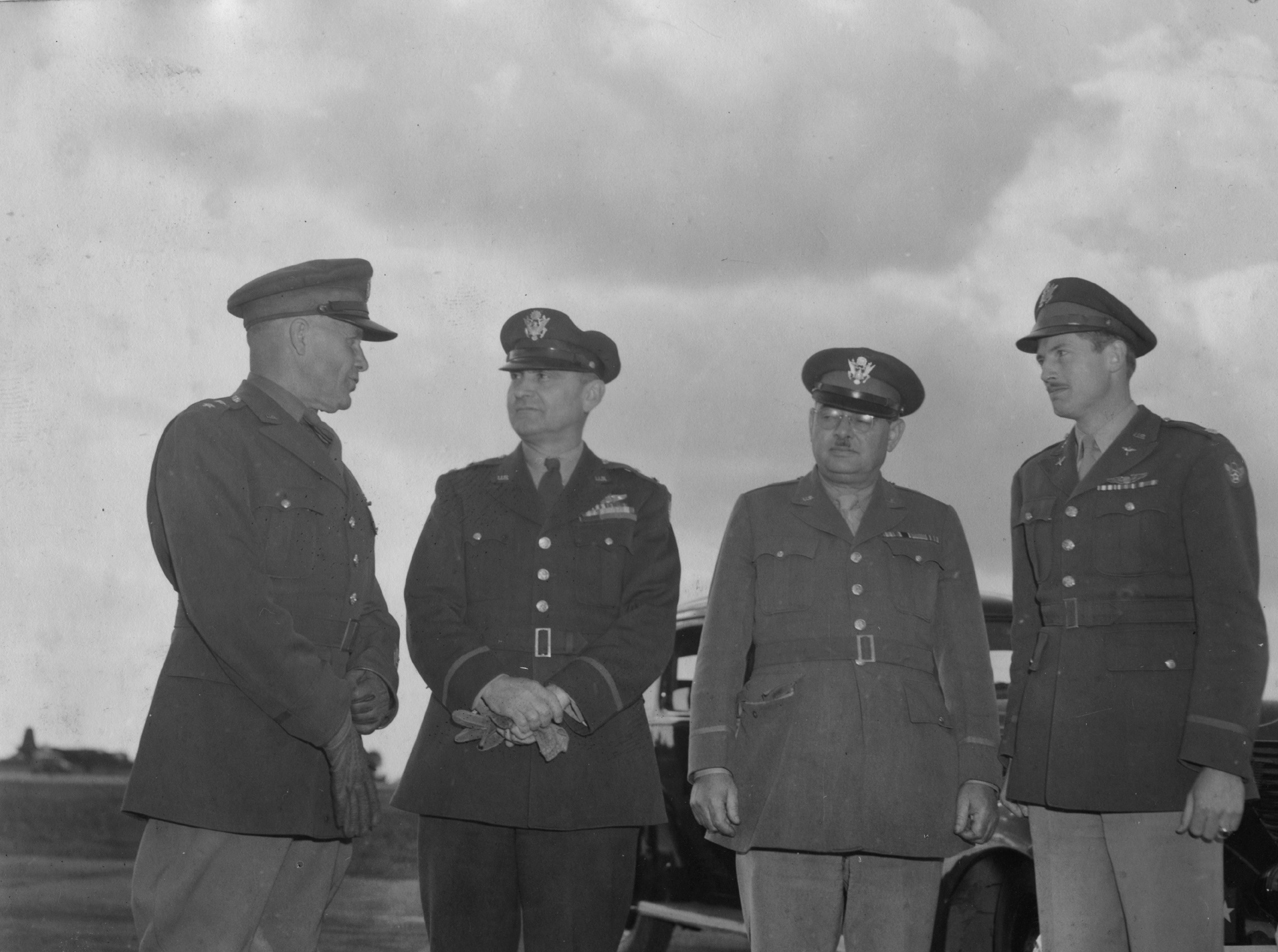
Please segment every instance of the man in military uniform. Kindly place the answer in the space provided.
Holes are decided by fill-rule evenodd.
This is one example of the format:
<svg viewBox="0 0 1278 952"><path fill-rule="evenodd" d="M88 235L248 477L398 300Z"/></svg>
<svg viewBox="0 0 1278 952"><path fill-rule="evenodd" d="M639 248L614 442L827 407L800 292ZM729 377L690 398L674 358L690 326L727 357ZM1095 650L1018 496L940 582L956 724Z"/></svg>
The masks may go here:
<svg viewBox="0 0 1278 952"><path fill-rule="evenodd" d="M373 268L363 259L313 260L278 270L250 282L231 295L227 309L246 326L251 372L232 396L196 402L168 424L155 453L147 504L153 546L162 569L179 594L171 645L158 681L126 793L123 810L149 818L135 864L132 905L142 951L175 950L309 952L317 947L321 919L349 864L352 838L371 829L379 804L360 737L390 722L396 709L398 626L389 614L374 573L374 526L368 502L343 462L338 435L317 416L348 408L360 373L368 368L361 342L389 340L397 335L369 319L367 302Z"/></svg>
<svg viewBox="0 0 1278 952"><path fill-rule="evenodd" d="M420 815L419 858L422 904L432 952L515 952L522 932L526 952L616 950L632 895L639 827L666 819L642 694L666 665L673 646L680 563L669 519L670 496L661 485L624 465L602 461L582 442L584 424L621 368L615 343L600 331L582 331L561 311L541 308L515 313L500 330L510 378L506 409L521 443L512 453L442 475L409 570L405 591L410 656L432 692L428 710L395 799L395 806Z"/></svg>
<svg viewBox="0 0 1278 952"><path fill-rule="evenodd" d="M1005 797L1031 823L1042 936L1051 952L1101 952L1222 948L1222 841L1239 824L1246 795L1256 796L1249 762L1267 667L1267 634L1258 596L1258 553L1254 503L1245 463L1227 439L1193 424L1163 419L1131 400L1129 383L1136 359L1154 349L1156 336L1124 303L1094 283L1070 276L1048 282L1037 303L1034 328L1016 346L1037 356L1053 411L1076 422L1068 435L1023 463L1012 485L1013 661L1002 756L1010 764Z"/></svg>
<svg viewBox="0 0 1278 952"><path fill-rule="evenodd" d="M998 725L988 647L976 577L961 523L952 507L881 479L881 466L902 437L906 417L922 404L925 390L914 372L897 358L864 347L821 350L803 366L802 382L815 401L808 424L816 467L803 477L743 494L732 512L716 564L693 684L689 763L693 810L713 841L734 849L745 920L754 952L834 950L842 932L848 949L918 952L929 949L943 858L990 837L996 820Z"/></svg>

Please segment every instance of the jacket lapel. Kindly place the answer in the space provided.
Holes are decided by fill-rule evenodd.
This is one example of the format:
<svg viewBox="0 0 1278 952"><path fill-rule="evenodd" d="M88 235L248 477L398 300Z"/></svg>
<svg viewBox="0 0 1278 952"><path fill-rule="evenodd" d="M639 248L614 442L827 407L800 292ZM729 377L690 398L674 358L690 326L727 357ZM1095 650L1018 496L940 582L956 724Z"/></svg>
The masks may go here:
<svg viewBox="0 0 1278 952"><path fill-rule="evenodd" d="M792 512L800 520L819 531L837 536L852 544L853 538L851 531L833 503L821 482L815 466L810 472L798 480L791 496Z"/></svg>
<svg viewBox="0 0 1278 952"><path fill-rule="evenodd" d="M547 520L548 528L572 522L599 502L607 495L611 487L611 480L602 462L586 445L568 482L559 496Z"/></svg>
<svg viewBox="0 0 1278 952"><path fill-rule="evenodd" d="M335 484L345 493L348 489L343 467L331 459L325 446L306 424L296 421L273 400L256 387L245 381L234 395L247 405L264 425L260 433L291 453L322 476Z"/></svg>
<svg viewBox="0 0 1278 952"><path fill-rule="evenodd" d="M1072 428L1061 443L1039 461L1039 466L1047 477L1063 495L1068 496L1077 486L1077 457L1075 437Z"/></svg>
<svg viewBox="0 0 1278 952"><path fill-rule="evenodd" d="M1141 405L1132 419L1075 489L1073 495L1093 489L1097 486L1110 482L1137 467L1156 449L1161 419Z"/></svg>
<svg viewBox="0 0 1278 952"><path fill-rule="evenodd" d="M491 496L515 513L535 523L541 523L541 504L527 467L521 447L517 445L514 451L503 459L491 477L488 490Z"/></svg>
<svg viewBox="0 0 1278 952"><path fill-rule="evenodd" d="M906 505L895 485L887 481L880 476L878 484L874 489L869 503L863 516L853 544L858 545L893 528L906 517Z"/></svg>

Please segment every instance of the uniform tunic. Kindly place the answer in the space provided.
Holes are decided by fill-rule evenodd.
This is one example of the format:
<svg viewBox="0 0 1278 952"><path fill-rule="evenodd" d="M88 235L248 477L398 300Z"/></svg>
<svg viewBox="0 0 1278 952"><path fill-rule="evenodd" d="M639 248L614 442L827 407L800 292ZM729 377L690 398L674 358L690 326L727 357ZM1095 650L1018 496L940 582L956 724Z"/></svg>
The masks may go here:
<svg viewBox="0 0 1278 952"><path fill-rule="evenodd" d="M1023 463L1012 484L1012 519L1014 605L1012 678L1001 754L1011 760L1008 795L1011 800L1066 810L1105 812L1180 811L1201 767L1211 767L1242 777L1254 797L1250 758L1267 668L1267 637L1257 593L1259 572L1254 500L1243 460L1226 438L1191 424L1165 420L1142 408L1081 481L1076 478L1074 433Z"/></svg>
<svg viewBox="0 0 1278 952"><path fill-rule="evenodd" d="M666 665L672 651L680 563L669 519L670 496L660 484L621 464L600 461L587 447L548 517L544 518L521 450L443 475L410 566L405 592L410 656L432 692L427 712L393 804L408 812L523 828L562 830L655 824L666 816L642 694ZM547 763L533 744L479 751L477 743L457 744L450 712L472 707L481 688L500 673L558 685L574 699L586 719L584 726L566 716L563 724L571 730L569 750Z"/></svg>
<svg viewBox="0 0 1278 952"><path fill-rule="evenodd" d="M374 572L374 524L367 499L345 465L332 459L317 435L249 381L232 396L195 403L169 423L157 447L148 496L148 515L156 558L180 596L171 643L148 714L124 802L125 811L176 823L233 833L336 839L342 836L334 821L329 770L322 748L350 714L350 690L342 678L349 669L366 668L382 678L395 695L399 629L388 611Z"/></svg>
<svg viewBox="0 0 1278 952"><path fill-rule="evenodd" d="M959 518L946 504L879 479L855 537L830 500L815 469L799 480L767 486L741 496L733 510L716 565L693 685L689 771L726 766L738 786L741 822L734 837L708 837L741 853L755 847L822 852L861 851L922 858L950 856L969 845L952 832L960 783L973 779L998 784L1001 775L995 754L998 726L986 632L974 569Z"/></svg>

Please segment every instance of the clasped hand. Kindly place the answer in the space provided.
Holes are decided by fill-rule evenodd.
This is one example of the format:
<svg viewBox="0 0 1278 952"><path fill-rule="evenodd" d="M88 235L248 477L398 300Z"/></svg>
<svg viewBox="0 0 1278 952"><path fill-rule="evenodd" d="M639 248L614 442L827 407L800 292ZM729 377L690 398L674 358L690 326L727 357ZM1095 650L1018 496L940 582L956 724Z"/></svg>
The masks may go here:
<svg viewBox="0 0 1278 952"><path fill-rule="evenodd" d="M499 675L480 692L479 698L495 713L510 719L512 723L508 739L521 744L531 744L535 742L534 732L553 723L562 723L565 710L572 702L567 694L556 685L544 685L531 679Z"/></svg>
<svg viewBox="0 0 1278 952"><path fill-rule="evenodd" d="M380 676L366 669L355 669L345 674L345 679L351 691L351 714L353 726L360 734L369 735L380 727L389 712L391 700L389 688Z"/></svg>

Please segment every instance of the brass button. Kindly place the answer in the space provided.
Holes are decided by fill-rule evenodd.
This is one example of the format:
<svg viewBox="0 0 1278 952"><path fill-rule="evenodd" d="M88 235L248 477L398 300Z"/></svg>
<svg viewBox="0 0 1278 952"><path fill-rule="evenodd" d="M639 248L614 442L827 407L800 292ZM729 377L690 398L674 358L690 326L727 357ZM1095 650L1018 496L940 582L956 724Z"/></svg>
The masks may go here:
<svg viewBox="0 0 1278 952"><path fill-rule="evenodd" d="M1066 575L1062 580L1064 587L1071 588L1075 586L1075 579L1071 576Z"/></svg>
<svg viewBox="0 0 1278 952"><path fill-rule="evenodd" d="M923 560L921 555L916 555L914 558L917 563L921 563Z"/></svg>
<svg viewBox="0 0 1278 952"><path fill-rule="evenodd" d="M862 554L858 551L854 551L850 556L852 563L859 563L863 558Z"/></svg>
<svg viewBox="0 0 1278 952"><path fill-rule="evenodd" d="M1126 503L1124 507L1126 511L1134 511L1136 507L1134 503L1130 501Z"/></svg>
<svg viewBox="0 0 1278 952"><path fill-rule="evenodd" d="M779 549L776 553L776 557L779 558L783 558L784 556L784 551Z"/></svg>
<svg viewBox="0 0 1278 952"><path fill-rule="evenodd" d="M353 563L357 565L359 561L359 557L358 553L357 553L353 555Z"/></svg>
<svg viewBox="0 0 1278 952"><path fill-rule="evenodd" d="M865 619L857 618L854 623L854 628L859 631L865 629L867 625Z"/></svg>
<svg viewBox="0 0 1278 952"><path fill-rule="evenodd" d="M549 607L548 602L544 599L538 601L535 606L538 611L544 613L548 611Z"/></svg>
<svg viewBox="0 0 1278 952"><path fill-rule="evenodd" d="M863 585L859 583L853 585L851 590L853 595L861 595L863 591Z"/></svg>
<svg viewBox="0 0 1278 952"><path fill-rule="evenodd" d="M1175 669L1177 665L1175 659L1167 659L1165 662L1166 667L1169 669Z"/></svg>
<svg viewBox="0 0 1278 952"><path fill-rule="evenodd" d="M550 575L549 571L545 568L540 568L537 573L537 579L544 581L549 579Z"/></svg>
<svg viewBox="0 0 1278 952"><path fill-rule="evenodd" d="M476 531L472 536L473 541L480 541L482 538L482 533Z"/></svg>
<svg viewBox="0 0 1278 952"><path fill-rule="evenodd" d="M1070 504L1065 510L1065 515L1072 518L1077 516L1078 512L1078 508Z"/></svg>
<svg viewBox="0 0 1278 952"><path fill-rule="evenodd" d="M239 395L235 395L231 397L232 401L233 402L237 402L235 403L241 402L241 397L237 396Z"/></svg>
<svg viewBox="0 0 1278 952"><path fill-rule="evenodd" d="M291 502L288 498L281 500L281 508L287 509L291 507Z"/></svg>
<svg viewBox="0 0 1278 952"><path fill-rule="evenodd" d="M538 540L538 544L541 549L549 549L551 546L551 539L548 537L542 537Z"/></svg>
<svg viewBox="0 0 1278 952"><path fill-rule="evenodd" d="M606 537L605 540L605 545L612 545L614 540L610 537Z"/></svg>
<svg viewBox="0 0 1278 952"><path fill-rule="evenodd" d="M1072 551L1075 547L1075 543L1071 539L1067 539L1062 542L1062 548L1066 551Z"/></svg>

